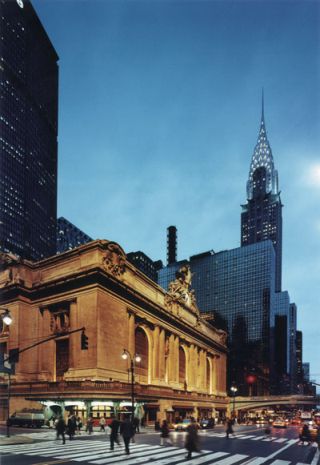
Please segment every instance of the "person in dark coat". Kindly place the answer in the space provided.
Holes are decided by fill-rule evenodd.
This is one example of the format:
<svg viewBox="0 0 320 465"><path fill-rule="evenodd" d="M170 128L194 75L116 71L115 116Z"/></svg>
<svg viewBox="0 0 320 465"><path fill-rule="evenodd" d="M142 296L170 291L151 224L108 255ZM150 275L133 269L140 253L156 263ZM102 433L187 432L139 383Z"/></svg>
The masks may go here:
<svg viewBox="0 0 320 465"><path fill-rule="evenodd" d="M227 424L226 431L226 436L227 440L229 438L229 434L233 434L234 435L233 427L233 423L232 419L228 418L227 421L226 426Z"/></svg>
<svg viewBox="0 0 320 465"><path fill-rule="evenodd" d="M76 417L73 415L71 415L68 419L67 426L67 430L69 437L70 440L72 440L77 428Z"/></svg>
<svg viewBox="0 0 320 465"><path fill-rule="evenodd" d="M115 441L120 447L119 437L118 435L120 424L120 422L116 419L114 415L111 416L112 420L109 426L111 430L110 437L110 450L114 450L114 445Z"/></svg>
<svg viewBox="0 0 320 465"><path fill-rule="evenodd" d="M299 437L300 441L304 444L305 441L310 444L311 442L311 436L309 428L307 424L304 424L304 425L302 429L301 433Z"/></svg>
<svg viewBox="0 0 320 465"><path fill-rule="evenodd" d="M131 421L130 422L130 418L126 418L124 422L121 423L120 428L120 432L123 437L124 442L125 446L126 454L130 454L129 448L129 444L131 439L134 435L134 428Z"/></svg>
<svg viewBox="0 0 320 465"><path fill-rule="evenodd" d="M187 459L191 459L192 457L192 452L198 452L200 451L199 447L198 428L194 418L191 419L191 424L188 426L187 431L187 436L185 446L188 452Z"/></svg>
<svg viewBox="0 0 320 465"><path fill-rule="evenodd" d="M172 444L170 438L170 432L168 424L166 420L163 420L160 430L161 431L160 438L160 445L162 446L166 443Z"/></svg>
<svg viewBox="0 0 320 465"><path fill-rule="evenodd" d="M140 423L140 422L139 418L135 417L134 417L133 421L134 433L137 434L135 433L140 433L139 427Z"/></svg>
<svg viewBox="0 0 320 465"><path fill-rule="evenodd" d="M55 426L56 428L57 435L57 439L59 439L60 435L62 436L63 444L65 444L65 435L66 425L64 420L62 416L60 416L57 421Z"/></svg>

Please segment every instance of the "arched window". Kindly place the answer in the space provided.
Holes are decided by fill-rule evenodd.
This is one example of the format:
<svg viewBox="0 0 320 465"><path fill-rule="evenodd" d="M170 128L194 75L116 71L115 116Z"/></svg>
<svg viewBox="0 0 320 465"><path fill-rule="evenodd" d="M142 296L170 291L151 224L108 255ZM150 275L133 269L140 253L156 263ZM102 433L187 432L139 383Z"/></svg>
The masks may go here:
<svg viewBox="0 0 320 465"><path fill-rule="evenodd" d="M184 384L186 380L186 358L184 349L180 346L179 349L179 383L183 383Z"/></svg>
<svg viewBox="0 0 320 465"><path fill-rule="evenodd" d="M147 336L145 332L142 328L138 327L135 332L135 348L136 354L140 355L141 359L140 363L136 363L135 370L136 374L140 376L140 380L147 382L148 378L148 340Z"/></svg>
<svg viewBox="0 0 320 465"><path fill-rule="evenodd" d="M210 382L211 378L211 365L208 358L206 360L206 387L209 392L211 384Z"/></svg>

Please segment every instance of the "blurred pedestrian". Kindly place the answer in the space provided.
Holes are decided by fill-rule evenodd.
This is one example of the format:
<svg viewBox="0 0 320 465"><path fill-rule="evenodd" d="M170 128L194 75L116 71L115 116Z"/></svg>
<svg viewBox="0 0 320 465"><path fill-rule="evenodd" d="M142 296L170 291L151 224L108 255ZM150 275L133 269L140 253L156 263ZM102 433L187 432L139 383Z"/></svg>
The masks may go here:
<svg viewBox="0 0 320 465"><path fill-rule="evenodd" d="M100 428L100 432L103 432L101 431L105 432L105 427L106 421L105 417L101 417L99 422Z"/></svg>
<svg viewBox="0 0 320 465"><path fill-rule="evenodd" d="M114 445L115 441L120 447L119 437L118 435L120 424L120 422L116 419L114 414L111 415L112 420L109 426L111 431L110 436L110 450L114 450Z"/></svg>
<svg viewBox="0 0 320 465"><path fill-rule="evenodd" d="M161 431L160 436L160 444L162 447L165 443L168 444L172 445L172 443L170 437L170 432L167 420L163 420L160 430Z"/></svg>
<svg viewBox="0 0 320 465"><path fill-rule="evenodd" d="M131 438L133 438L134 434L134 428L131 421L129 417L128 417L121 423L120 428L120 432L122 436L124 441L126 454L130 454L129 445Z"/></svg>
<svg viewBox="0 0 320 465"><path fill-rule="evenodd" d="M200 452L199 445L198 431L198 427L196 423L194 418L191 418L191 423L187 428L187 436L185 446L188 452L188 454L185 458L190 459L192 458L192 452Z"/></svg>
<svg viewBox="0 0 320 465"><path fill-rule="evenodd" d="M90 416L87 420L86 429L90 436L92 434L93 430L93 418Z"/></svg>
<svg viewBox="0 0 320 465"><path fill-rule="evenodd" d="M78 434L81 435L81 429L83 425L82 421L80 417L77 417L77 426Z"/></svg>
<svg viewBox="0 0 320 465"><path fill-rule="evenodd" d="M133 421L134 433L137 434L135 433L140 433L139 427L140 423L140 422L139 418L135 417L134 417Z"/></svg>
<svg viewBox="0 0 320 465"><path fill-rule="evenodd" d="M71 415L68 419L67 426L67 430L69 437L70 440L72 440L77 428L76 421L76 417L73 415Z"/></svg>
<svg viewBox="0 0 320 465"><path fill-rule="evenodd" d="M226 438L228 439L230 434L234 435L233 427L233 423L232 419L228 418L226 424Z"/></svg>
<svg viewBox="0 0 320 465"><path fill-rule="evenodd" d="M62 416L60 416L57 420L55 427L56 426L57 441L61 435L62 436L63 444L65 444L65 435L66 425L64 420Z"/></svg>

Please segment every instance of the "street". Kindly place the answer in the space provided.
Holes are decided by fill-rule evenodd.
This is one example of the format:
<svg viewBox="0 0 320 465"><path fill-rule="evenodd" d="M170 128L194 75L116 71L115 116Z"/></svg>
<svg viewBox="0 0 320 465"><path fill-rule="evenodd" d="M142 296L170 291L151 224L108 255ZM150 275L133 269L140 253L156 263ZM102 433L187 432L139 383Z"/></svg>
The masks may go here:
<svg viewBox="0 0 320 465"><path fill-rule="evenodd" d="M201 452L193 454L192 460L186 460L186 452L184 445L186 433L182 432L171 432L172 445L160 446L159 433L149 429L135 436L135 442L130 445L130 456L125 455L123 444L116 446L114 451L109 450L109 439L106 433L95 432L90 436L85 433L76 437L71 441L67 438L64 446L61 440L57 441L54 430L45 429L34 432L19 428L13 428L12 435L18 434L31 438L33 442L22 444L0 445L0 465L33 465L73 464L77 462L85 464L107 465L130 465L151 463L155 465L181 465L185 464L194 465L245 465L319 465L319 451L315 444L309 445L300 445L298 439L298 428L293 426L283 429L272 429L269 438L264 433L265 427L240 425L234 427L235 435L226 439L224 427L219 425L214 430L203 430L199 431ZM1 429L2 439L6 431Z"/></svg>

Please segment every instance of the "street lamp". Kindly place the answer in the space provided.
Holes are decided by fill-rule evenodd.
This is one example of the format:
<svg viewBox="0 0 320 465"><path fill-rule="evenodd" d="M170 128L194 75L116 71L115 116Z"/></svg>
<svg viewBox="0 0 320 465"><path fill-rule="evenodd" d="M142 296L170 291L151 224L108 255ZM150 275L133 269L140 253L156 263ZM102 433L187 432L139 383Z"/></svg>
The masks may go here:
<svg viewBox="0 0 320 465"><path fill-rule="evenodd" d="M12 322L13 320L12 318L9 310L5 308L1 308L0 311L1 311L5 312L0 315L2 320L5 324L9 326Z"/></svg>
<svg viewBox="0 0 320 465"><path fill-rule="evenodd" d="M132 413L132 417L131 419L133 423L134 417L134 381L135 383L134 374L135 362L137 363L141 362L141 357L137 354L136 353L133 357L131 354L127 349L123 349L122 358L125 360L129 359L130 361L131 382L131 395Z"/></svg>
<svg viewBox="0 0 320 465"><path fill-rule="evenodd" d="M10 414L10 388L11 380L10 375L11 375L10 371L10 367L7 373L8 375L7 400L7 437L10 437L10 428L9 424ZM3 322L4 323L8 326L12 324L13 319L12 318L9 310L5 308L0 308L0 311L3 312L0 316Z"/></svg>
<svg viewBox="0 0 320 465"><path fill-rule="evenodd" d="M239 389L235 386L231 386L230 390L232 391L233 395L233 416L235 419L236 414L235 416L235 400L236 394L238 390Z"/></svg>

